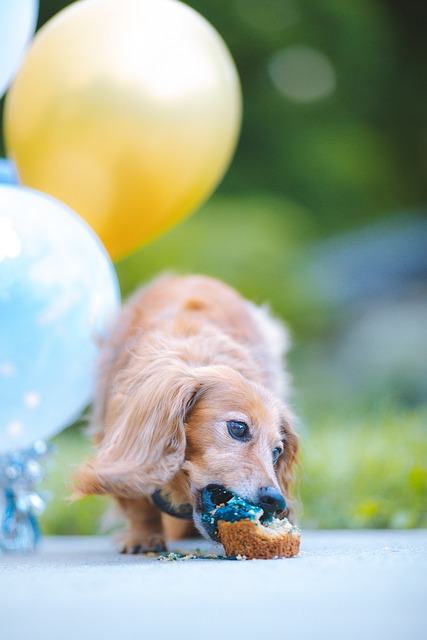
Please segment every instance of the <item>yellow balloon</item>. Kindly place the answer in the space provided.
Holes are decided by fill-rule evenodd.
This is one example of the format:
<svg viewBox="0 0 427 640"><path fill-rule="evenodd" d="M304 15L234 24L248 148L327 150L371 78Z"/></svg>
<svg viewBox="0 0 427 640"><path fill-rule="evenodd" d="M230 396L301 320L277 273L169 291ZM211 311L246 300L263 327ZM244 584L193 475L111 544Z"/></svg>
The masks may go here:
<svg viewBox="0 0 427 640"><path fill-rule="evenodd" d="M231 55L217 32L200 14L177 0L85 0L74 3L59 13L38 32L7 97L4 120L7 151L16 163L20 179L23 184L51 194L68 205L88 221L115 260L157 236L188 215L209 196L224 174L235 148L240 126L241 100L239 80Z"/></svg>

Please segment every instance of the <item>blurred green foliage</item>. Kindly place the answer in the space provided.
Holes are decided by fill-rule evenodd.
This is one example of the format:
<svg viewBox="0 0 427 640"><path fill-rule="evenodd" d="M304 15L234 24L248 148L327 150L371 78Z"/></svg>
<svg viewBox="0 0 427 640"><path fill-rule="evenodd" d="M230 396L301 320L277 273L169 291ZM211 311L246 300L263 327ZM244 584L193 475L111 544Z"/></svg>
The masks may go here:
<svg viewBox="0 0 427 640"><path fill-rule="evenodd" d="M116 265L124 297L159 271L203 272L225 280L256 302L268 301L276 314L289 322L295 345L290 357L295 386L294 405L302 419L303 465L301 496L304 507L302 526L339 527L398 527L427 526L427 442L425 409L395 404L385 410L380 404L400 395L385 381L380 381L368 394L355 391L343 397L339 373L330 365L334 336L342 329L341 313L325 305L303 267L317 244L324 239L401 211L402 219L408 209L425 204L427 179L425 65L427 48L423 2L396 0L190 0L186 3L200 12L216 27L231 50L241 78L244 101L244 117L240 142L234 159L218 190L197 214ZM47 484L55 494L42 523L49 533L89 533L97 531L96 520L105 507L105 500L95 498L71 505L63 499L69 466L77 465L88 446L76 426L57 437L56 469L50 471ZM304 48L327 66L334 80L334 89L314 100L299 101L283 91L276 73L291 47ZM40 0L39 27L68 3L63 0Z"/></svg>
<svg viewBox="0 0 427 640"><path fill-rule="evenodd" d="M393 405L383 407L375 412L367 412L364 416L333 413L329 418L323 418L303 440L302 522L308 527L335 528L400 528L427 527L427 440L425 430L427 415L425 410L404 410Z"/></svg>

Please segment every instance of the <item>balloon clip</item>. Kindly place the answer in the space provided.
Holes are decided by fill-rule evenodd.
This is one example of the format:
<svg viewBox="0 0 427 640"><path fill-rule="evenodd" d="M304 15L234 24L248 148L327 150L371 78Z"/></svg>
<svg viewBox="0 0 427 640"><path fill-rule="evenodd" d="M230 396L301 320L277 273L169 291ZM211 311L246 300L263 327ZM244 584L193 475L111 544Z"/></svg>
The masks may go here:
<svg viewBox="0 0 427 640"><path fill-rule="evenodd" d="M39 484L46 473L38 462L54 451L54 447L42 440L37 440L28 448L9 452L0 456L0 552L30 552L34 550L41 536L38 518L44 511L46 504L47 496L40 492L35 490L35 485Z"/></svg>

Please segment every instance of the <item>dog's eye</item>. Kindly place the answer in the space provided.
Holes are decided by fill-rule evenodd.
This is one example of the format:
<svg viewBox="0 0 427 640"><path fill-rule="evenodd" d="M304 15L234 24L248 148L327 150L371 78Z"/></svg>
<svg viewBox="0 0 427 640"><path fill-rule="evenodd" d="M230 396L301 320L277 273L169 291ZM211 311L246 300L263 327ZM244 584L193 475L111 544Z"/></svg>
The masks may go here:
<svg viewBox="0 0 427 640"><path fill-rule="evenodd" d="M278 447L280 446L274 448L272 453L273 459L273 464L277 462L278 458L279 458L283 451L282 447Z"/></svg>
<svg viewBox="0 0 427 640"><path fill-rule="evenodd" d="M249 429L246 423L239 421L232 420L227 422L228 431L233 438L240 440L247 440L249 437Z"/></svg>

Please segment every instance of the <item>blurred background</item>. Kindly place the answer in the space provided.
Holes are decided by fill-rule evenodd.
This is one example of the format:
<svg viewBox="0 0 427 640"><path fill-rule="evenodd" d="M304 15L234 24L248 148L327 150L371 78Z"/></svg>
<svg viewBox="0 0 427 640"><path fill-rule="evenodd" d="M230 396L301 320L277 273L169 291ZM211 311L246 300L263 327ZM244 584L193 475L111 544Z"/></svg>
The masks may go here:
<svg viewBox="0 0 427 640"><path fill-rule="evenodd" d="M424 4L411 0L215 0L187 1L216 27L232 52L242 81L244 117L240 142L230 169L214 195L194 216L116 265L124 297L160 271L206 273L224 280L257 303L268 302L273 312L289 325L294 344L288 360L293 377L292 405L298 417L302 446L302 462L297 485L302 505L298 516L302 527L427 527L427 140L426 25ZM41 521L45 533L95 533L107 500L92 497L71 505L65 501L69 472L91 450L81 421L53 439L58 451L49 463L45 487L54 494ZM40 0L39 27L68 3L60 0Z"/></svg>

